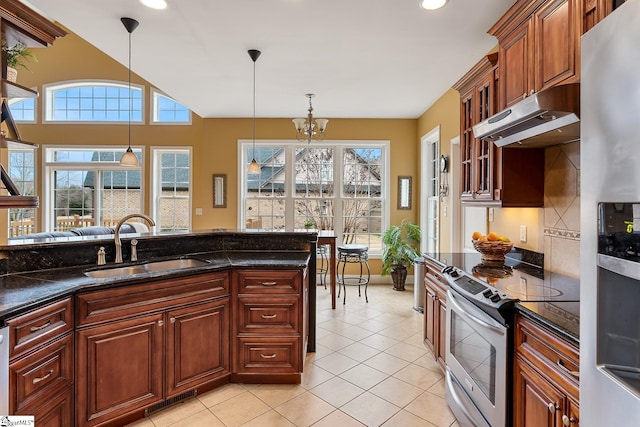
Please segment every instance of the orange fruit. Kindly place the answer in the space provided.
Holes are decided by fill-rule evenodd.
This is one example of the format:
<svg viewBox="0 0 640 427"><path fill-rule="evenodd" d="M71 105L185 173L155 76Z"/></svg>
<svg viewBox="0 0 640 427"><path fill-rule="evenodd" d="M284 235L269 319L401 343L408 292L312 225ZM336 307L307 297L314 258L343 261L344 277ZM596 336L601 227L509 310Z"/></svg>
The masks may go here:
<svg viewBox="0 0 640 427"><path fill-rule="evenodd" d="M472 235L472 240L476 240L481 238L484 235L480 232L478 231L474 231Z"/></svg>
<svg viewBox="0 0 640 427"><path fill-rule="evenodd" d="M487 236L487 240L490 241L499 241L501 236L497 233L493 232L490 232Z"/></svg>

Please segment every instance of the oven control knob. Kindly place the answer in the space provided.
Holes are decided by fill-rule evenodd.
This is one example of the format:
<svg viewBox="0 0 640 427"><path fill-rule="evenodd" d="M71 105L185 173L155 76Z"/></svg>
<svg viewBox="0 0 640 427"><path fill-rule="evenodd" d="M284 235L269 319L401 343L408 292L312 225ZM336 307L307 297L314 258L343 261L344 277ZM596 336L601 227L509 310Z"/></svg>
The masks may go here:
<svg viewBox="0 0 640 427"><path fill-rule="evenodd" d="M452 269L452 271L450 273L451 277L455 277L453 278L459 277L459 273L454 269Z"/></svg>
<svg viewBox="0 0 640 427"><path fill-rule="evenodd" d="M492 296L493 292L491 289L486 289L488 290L485 290L482 294L484 297L489 298Z"/></svg>
<svg viewBox="0 0 640 427"><path fill-rule="evenodd" d="M500 295L497 293L490 297L490 300L495 303L500 301L501 299Z"/></svg>

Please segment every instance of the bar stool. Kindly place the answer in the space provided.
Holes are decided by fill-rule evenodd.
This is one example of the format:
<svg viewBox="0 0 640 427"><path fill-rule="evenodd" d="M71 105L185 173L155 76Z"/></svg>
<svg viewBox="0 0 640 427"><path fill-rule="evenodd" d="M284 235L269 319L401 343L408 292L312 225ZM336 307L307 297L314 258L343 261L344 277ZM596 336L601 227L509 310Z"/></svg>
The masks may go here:
<svg viewBox="0 0 640 427"><path fill-rule="evenodd" d="M364 285L365 289L365 299L368 304L367 287L370 280L370 270L368 264L368 247L363 245L350 244L348 245L341 245L337 247L338 255L338 259L337 270L341 272L338 275L338 298L340 295L341 288L344 288L343 304L346 304L346 286L358 286L359 298L361 296L360 286ZM348 264L359 264L360 268L360 275L345 275L345 269ZM366 277L363 273L363 267L366 267ZM342 270L339 269L342 262Z"/></svg>
<svg viewBox="0 0 640 427"><path fill-rule="evenodd" d="M323 285L326 290L326 278L329 268L329 262L328 251L326 245L321 245L317 247L316 254L316 262L317 260L316 269L316 273L320 275L320 279L318 287Z"/></svg>

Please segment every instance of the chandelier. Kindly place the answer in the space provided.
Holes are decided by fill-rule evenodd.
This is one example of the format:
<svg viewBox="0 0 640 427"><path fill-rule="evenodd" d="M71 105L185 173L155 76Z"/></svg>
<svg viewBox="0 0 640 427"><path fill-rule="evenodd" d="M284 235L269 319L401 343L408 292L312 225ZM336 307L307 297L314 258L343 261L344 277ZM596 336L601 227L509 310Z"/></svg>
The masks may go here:
<svg viewBox="0 0 640 427"><path fill-rule="evenodd" d="M305 96L309 98L309 104L308 113L306 118L296 118L292 119L296 129L298 141L302 142L306 140L309 144L313 140L321 141L324 140L326 127L329 120L320 118L314 118L312 113L313 111L312 103L311 99L316 95L312 94L306 94Z"/></svg>

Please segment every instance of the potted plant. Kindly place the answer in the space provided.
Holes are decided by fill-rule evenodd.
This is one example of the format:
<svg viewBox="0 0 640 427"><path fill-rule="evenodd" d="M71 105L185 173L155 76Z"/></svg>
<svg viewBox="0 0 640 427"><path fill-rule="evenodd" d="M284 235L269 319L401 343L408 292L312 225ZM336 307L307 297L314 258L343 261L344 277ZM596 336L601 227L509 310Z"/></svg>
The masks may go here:
<svg viewBox="0 0 640 427"><path fill-rule="evenodd" d="M403 291L407 275L407 268L413 264L414 259L420 256L419 247L421 239L421 231L419 226L406 219L401 224L392 226L385 231L383 235L383 241L384 245L382 257L382 275L391 274L394 285L394 290Z"/></svg>
<svg viewBox="0 0 640 427"><path fill-rule="evenodd" d="M315 224L314 223L313 221L309 220L308 220L304 222L304 227L308 229L313 228Z"/></svg>
<svg viewBox="0 0 640 427"><path fill-rule="evenodd" d="M27 58L37 61L36 57L28 47L20 42L11 47L8 46L6 40L2 39L2 47L3 55L5 55L7 60L7 80L15 82L17 78L17 68L22 67L28 70L26 63Z"/></svg>

